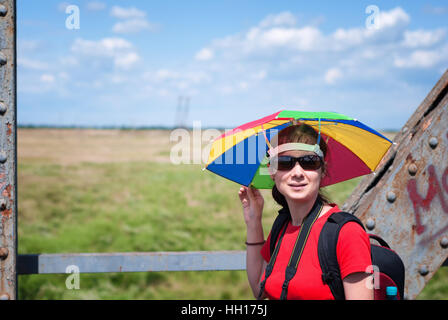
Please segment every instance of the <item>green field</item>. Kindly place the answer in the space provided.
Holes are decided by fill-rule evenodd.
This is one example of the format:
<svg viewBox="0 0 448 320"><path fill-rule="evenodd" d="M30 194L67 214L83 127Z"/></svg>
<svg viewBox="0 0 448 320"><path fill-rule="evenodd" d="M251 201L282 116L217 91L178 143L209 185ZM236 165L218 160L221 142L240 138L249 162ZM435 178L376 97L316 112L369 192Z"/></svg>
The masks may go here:
<svg viewBox="0 0 448 320"><path fill-rule="evenodd" d="M170 150L169 131L20 129L18 133L18 212L19 254L40 253L70 253L123 252L245 250L245 227L238 195L239 186L202 169L198 164L173 165L169 160ZM65 285L66 275L30 275L19 277L19 299L253 299L244 271L193 272L156 272L132 273L80 274L80 290L68 290ZM446 268L439 271L420 296L425 299L446 299L448 295L448 274ZM355 179L327 188L326 193L335 202L341 205L360 180ZM266 236L278 209L268 190L264 190L265 201L264 222Z"/></svg>

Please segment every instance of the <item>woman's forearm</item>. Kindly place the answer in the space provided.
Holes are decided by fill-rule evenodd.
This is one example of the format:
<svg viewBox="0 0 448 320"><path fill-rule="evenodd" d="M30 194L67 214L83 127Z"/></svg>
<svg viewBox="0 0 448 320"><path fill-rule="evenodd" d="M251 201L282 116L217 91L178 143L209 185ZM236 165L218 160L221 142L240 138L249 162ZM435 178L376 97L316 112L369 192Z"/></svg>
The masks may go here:
<svg viewBox="0 0 448 320"><path fill-rule="evenodd" d="M246 271L248 276L248 280L252 290L255 297L258 297L260 287L259 286L261 279L262 274L265 266L265 262L260 252L261 245L247 245L246 254ZM258 243L263 241L264 239L263 229L260 221L252 224L247 224L247 243Z"/></svg>

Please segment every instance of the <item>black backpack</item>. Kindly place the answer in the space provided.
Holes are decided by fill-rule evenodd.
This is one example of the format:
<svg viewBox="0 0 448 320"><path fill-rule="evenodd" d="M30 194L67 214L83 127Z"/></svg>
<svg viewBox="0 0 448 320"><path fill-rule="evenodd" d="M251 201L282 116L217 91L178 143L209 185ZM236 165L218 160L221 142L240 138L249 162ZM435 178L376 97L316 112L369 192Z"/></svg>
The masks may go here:
<svg viewBox="0 0 448 320"><path fill-rule="evenodd" d="M340 230L347 222L355 222L364 227L361 221L352 214L345 212L337 212L332 214L324 225L320 234L318 244L318 255L320 264L322 271L322 279L324 283L328 285L333 295L336 300L344 300L345 296L336 253L337 243ZM403 262L397 253L390 249L390 246L381 237L369 234L369 238L376 240L380 245L371 244L372 271L374 272L374 300L386 300L386 287L391 286L397 287L397 299L403 300L405 277L405 270ZM291 219L288 209L284 208L280 210L271 230L270 251L271 257L275 249L277 240L282 227Z"/></svg>

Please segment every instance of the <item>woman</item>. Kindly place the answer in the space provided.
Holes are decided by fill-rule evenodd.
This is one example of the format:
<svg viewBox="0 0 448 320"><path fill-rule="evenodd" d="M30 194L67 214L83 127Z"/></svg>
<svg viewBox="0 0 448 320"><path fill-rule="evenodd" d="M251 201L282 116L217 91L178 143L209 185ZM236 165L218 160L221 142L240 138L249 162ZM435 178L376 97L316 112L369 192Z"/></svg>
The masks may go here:
<svg viewBox="0 0 448 320"><path fill-rule="evenodd" d="M326 173L324 159L327 149L326 144L310 126L302 124L287 127L278 133L278 139L274 139L270 151L270 173L275 185L272 190L273 198L284 208L288 209L291 219L288 223L271 273L264 283L264 290L260 290L260 284L265 278L265 270L270 258L270 234L265 242L262 225L263 197L257 189L242 187L239 191L239 197L242 204L245 222L247 227L247 272L249 283L255 297L279 299L282 291L282 285L285 279L285 271L302 223L317 201L322 204L320 213L312 226L295 275L289 283L286 299L334 299L329 287L321 279L322 274L317 253L317 245L320 232L327 219L332 213L340 211L336 204L330 204L320 192L320 181ZM373 299L373 289L367 284L371 283L370 274L365 272L371 264L369 238L360 225L350 222L343 226L339 235L337 247L337 254L346 299Z"/></svg>

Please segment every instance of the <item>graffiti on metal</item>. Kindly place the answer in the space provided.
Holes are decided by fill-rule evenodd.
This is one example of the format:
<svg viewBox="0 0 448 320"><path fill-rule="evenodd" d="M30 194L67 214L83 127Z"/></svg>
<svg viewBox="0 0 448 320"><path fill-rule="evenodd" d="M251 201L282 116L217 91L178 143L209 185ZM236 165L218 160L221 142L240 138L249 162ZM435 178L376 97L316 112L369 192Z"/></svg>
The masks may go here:
<svg viewBox="0 0 448 320"><path fill-rule="evenodd" d="M408 181L407 188L409 196L414 208L416 228L417 235L421 235L429 228L421 224L421 210L428 211L431 207L433 200L438 196L443 212L448 215L448 166L443 170L443 174L440 178L437 176L436 167L433 165L429 165L426 170L428 173L428 177L426 182L428 186L426 196L422 196L418 191L416 179L411 179ZM448 224L445 225L430 238L430 240L436 236L445 233L448 229ZM447 195L447 199L445 199L445 194Z"/></svg>

